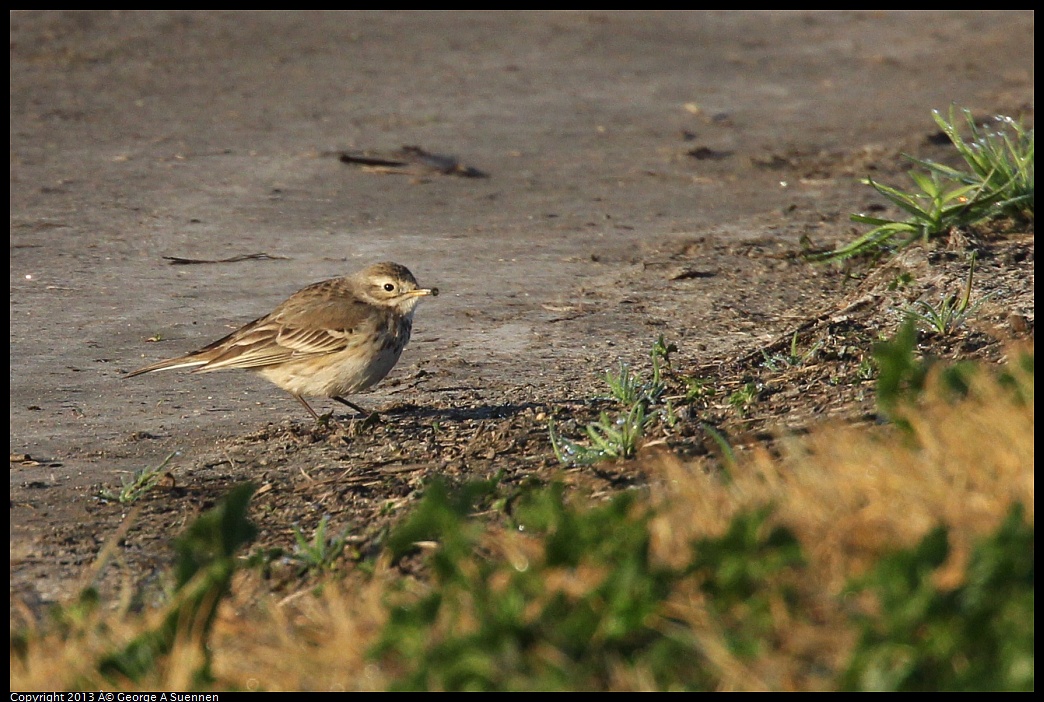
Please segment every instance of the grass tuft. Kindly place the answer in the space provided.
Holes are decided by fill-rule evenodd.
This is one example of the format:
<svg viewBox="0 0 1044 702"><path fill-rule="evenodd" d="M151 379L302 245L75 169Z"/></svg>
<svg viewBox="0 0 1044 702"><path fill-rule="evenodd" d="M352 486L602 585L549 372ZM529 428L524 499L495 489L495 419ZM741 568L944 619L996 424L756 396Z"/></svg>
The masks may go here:
<svg viewBox="0 0 1044 702"><path fill-rule="evenodd" d="M858 256L873 256L902 249L916 242L923 242L989 219L1008 217L1032 222L1034 206L1034 132L1009 117L995 117L996 130L979 128L968 109L960 112L971 137L967 140L960 135L959 121L952 106L947 120L934 110L933 118L950 140L966 165L964 170L908 156L909 160L925 170L911 170L909 175L916 188L907 191L866 178L865 182L908 216L901 220L857 214L850 215L852 221L869 225L873 228L846 245L826 253L813 255L809 259L820 261L839 261Z"/></svg>

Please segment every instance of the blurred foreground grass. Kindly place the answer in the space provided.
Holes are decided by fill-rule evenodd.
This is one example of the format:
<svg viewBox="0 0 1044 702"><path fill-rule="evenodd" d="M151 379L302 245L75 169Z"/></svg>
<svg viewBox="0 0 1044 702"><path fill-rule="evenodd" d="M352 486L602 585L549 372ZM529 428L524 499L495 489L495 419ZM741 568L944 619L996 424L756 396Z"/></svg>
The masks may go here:
<svg viewBox="0 0 1044 702"><path fill-rule="evenodd" d="M926 370L915 391L892 397L888 414L895 423L873 427L827 426L738 459L726 472L705 462L685 462L668 453L641 452L633 465L648 476L648 489L596 500L565 492L559 484L509 489L492 481L451 486L433 482L411 515L390 536L379 559L281 601L266 591L257 569L242 568L230 579L235 547L249 536L244 488L179 539L178 588L163 611L123 615L87 595L59 610L51 623L11 631L11 690L293 690L626 690L1033 689L1033 613L1034 427L1032 351L1013 353L1006 369L962 374L958 393L946 368Z"/></svg>

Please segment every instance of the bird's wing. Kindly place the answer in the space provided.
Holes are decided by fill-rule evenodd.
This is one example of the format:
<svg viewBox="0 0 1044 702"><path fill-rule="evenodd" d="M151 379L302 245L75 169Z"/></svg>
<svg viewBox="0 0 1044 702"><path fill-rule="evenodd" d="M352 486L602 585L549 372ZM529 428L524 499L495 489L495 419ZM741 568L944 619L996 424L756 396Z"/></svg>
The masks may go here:
<svg viewBox="0 0 1044 702"><path fill-rule="evenodd" d="M298 294L289 299L269 315L247 325L223 340L200 351L209 357L208 362L193 372L203 372L234 368L246 369L262 367L336 353L362 343L375 333L378 321L374 308L363 302L343 297L319 296L314 295L303 298Z"/></svg>

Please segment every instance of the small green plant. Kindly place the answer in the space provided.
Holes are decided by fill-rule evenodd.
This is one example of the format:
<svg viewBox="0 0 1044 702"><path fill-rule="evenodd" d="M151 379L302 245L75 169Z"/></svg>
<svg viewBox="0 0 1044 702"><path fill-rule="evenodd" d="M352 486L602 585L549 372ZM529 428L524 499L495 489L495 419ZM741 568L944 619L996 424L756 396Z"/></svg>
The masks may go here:
<svg viewBox="0 0 1044 702"><path fill-rule="evenodd" d="M636 402L627 413L618 415L614 420L603 410L598 421L587 424L586 432L591 442L589 447L558 436L553 419L549 419L548 427L553 450L559 461L566 465L590 465L601 461L629 458L634 456L649 419L644 402Z"/></svg>
<svg viewBox="0 0 1044 702"><path fill-rule="evenodd" d="M469 550L482 532L482 524L467 518L481 510L498 497L498 482L494 480L474 480L452 487L441 479L436 479L425 485L423 495L417 504L389 535L386 544L392 559L397 561L418 551L418 543L439 540L443 549L436 553L435 564L440 572L450 572L459 566L455 559Z"/></svg>
<svg viewBox="0 0 1044 702"><path fill-rule="evenodd" d="M639 375L631 372L630 366L622 360L619 365L619 372L615 375L608 371L604 377L613 398L618 402L625 405L630 405L644 398L644 385Z"/></svg>
<svg viewBox="0 0 1044 702"><path fill-rule="evenodd" d="M1034 129L1027 130L1022 123L1006 116L997 116L993 119L999 128L995 131L981 128L967 109L960 110L971 136L969 141L963 140L958 130L958 122L952 105L947 120L935 109L932 114L934 120L951 141L968 167L968 171L962 171L931 161L911 159L920 165L953 181L978 187L986 196L978 203L971 203L973 207L983 207L1008 216L1032 219L1034 206Z"/></svg>
<svg viewBox="0 0 1044 702"><path fill-rule="evenodd" d="M667 428L672 429L677 426L679 419L678 413L670 398L664 399L663 407L656 412L660 421Z"/></svg>
<svg viewBox="0 0 1044 702"><path fill-rule="evenodd" d="M917 188L908 192L867 179L864 181L905 213L908 218L899 220L856 214L851 215L852 221L870 225L872 229L848 244L832 251L811 256L811 260L840 261L851 257L901 249L913 243L948 233L955 228L965 227L989 218L1017 215L1030 220L1033 215L1034 159L1034 133L1008 117L998 117L999 132L980 131L968 110L962 112L973 136L969 143L958 134L957 120L952 107L948 121L935 111L933 117L952 142L968 166L968 172L908 156L905 157L926 170L908 173Z"/></svg>
<svg viewBox="0 0 1044 702"><path fill-rule="evenodd" d="M920 191L907 192L878 183L869 178L864 181L910 216L902 221L859 214L850 215L852 221L872 225L872 229L847 245L817 257L821 260L841 260L855 256L878 253L887 250L898 250L918 241L926 241L933 237L949 232L951 228L971 224L985 217L986 212L979 212L976 217L968 205L979 185L960 185L952 188L937 172L925 173L911 171L909 175Z"/></svg>
<svg viewBox="0 0 1044 702"><path fill-rule="evenodd" d="M666 342L664 335L660 334L653 346L650 353L652 366L652 386L658 389L657 394L652 399L658 399L664 388L663 373L664 370L671 371L671 354L677 351L677 345L672 342Z"/></svg>
<svg viewBox="0 0 1044 702"><path fill-rule="evenodd" d="M905 271L895 276L892 281L891 280L886 288L890 291L902 290L909 286L914 281L914 277L909 271Z"/></svg>
<svg viewBox="0 0 1044 702"><path fill-rule="evenodd" d="M349 532L347 530L337 537L327 538L326 531L330 516L325 514L314 531L312 540L308 541L297 525L293 527L296 544L292 559L298 562L300 574L311 572L322 572L331 570L335 568L337 559L343 554Z"/></svg>
<svg viewBox="0 0 1044 702"><path fill-rule="evenodd" d="M767 352L762 351L764 366L770 370L775 371L803 366L815 357L818 352L822 347L824 342L820 340L804 352L798 352L798 332L795 332L792 337L789 354L777 353L770 356Z"/></svg>
<svg viewBox="0 0 1044 702"><path fill-rule="evenodd" d="M734 450L723 433L708 423L701 423L701 426L705 432L715 443L718 447L722 461L723 477L726 482L731 481L731 474L737 466L737 458Z"/></svg>
<svg viewBox="0 0 1044 702"><path fill-rule="evenodd" d="M673 426L678 418L669 401L660 409L650 413L650 408L660 402L666 389L664 371L670 370L670 354L677 350L676 344L667 342L661 333L650 352L652 374L648 382L632 371L626 363L621 362L619 374L607 373L604 377L613 398L626 407L626 411L612 417L604 410L597 421L587 424L586 433L592 445L586 446L561 437L556 430L553 417L548 420L548 427L552 447L558 460L565 465L588 465L602 461L633 457L648 425L658 418L668 426Z"/></svg>
<svg viewBox="0 0 1044 702"><path fill-rule="evenodd" d="M666 342L664 337L661 333L650 351L652 371L651 379L646 381L637 373L632 372L629 365L621 361L618 374L607 372L604 378L610 390L611 396L626 407L638 402L643 402L650 406L659 401L666 387L663 375L665 370L670 370L670 354L677 350L676 344Z"/></svg>
<svg viewBox="0 0 1044 702"><path fill-rule="evenodd" d="M875 343L873 354L878 368L877 387L877 404L882 415L896 422L900 427L909 427L901 412L903 405L912 403L921 395L930 370L935 364L934 359L920 359L915 356L918 335L915 321L907 319L893 339ZM959 362L945 366L939 374L940 386L956 398L966 395L976 366L968 362Z"/></svg>
<svg viewBox="0 0 1044 702"><path fill-rule="evenodd" d="M958 300L956 296L944 295L936 305L923 300L918 300L905 310L907 316L923 324L930 330L944 336L949 336L964 324L971 315L975 313L985 300L979 300L976 304L969 307Z"/></svg>
<svg viewBox="0 0 1044 702"><path fill-rule="evenodd" d="M711 380L706 378L687 376L682 376L681 379L685 386L685 392L684 399L687 404L697 400L714 396L716 392L715 388Z"/></svg>
<svg viewBox="0 0 1044 702"><path fill-rule="evenodd" d="M861 616L862 635L841 682L842 689L888 691L964 691L971 690L1032 691L1034 687L1034 527L1025 521L1023 505L1017 503L997 530L973 550L963 583L952 590L940 590L932 580L933 573L949 556L947 529L939 526L924 537L918 546L883 557L867 575L850 585L852 592L868 591L875 594L880 606L875 614Z"/></svg>
<svg viewBox="0 0 1044 702"><path fill-rule="evenodd" d="M728 404L741 415L745 415L748 410L757 398L758 390L756 383L748 382L741 388L731 393L728 399Z"/></svg>
<svg viewBox="0 0 1044 702"><path fill-rule="evenodd" d="M139 680L153 672L171 650L180 636L201 649L203 663L194 671L193 685L201 685L211 679L207 638L220 601L227 593L236 565L236 555L239 549L254 538L257 529L248 521L246 514L255 486L247 483L234 487L221 503L201 516L180 536L175 539L174 592L157 625L140 634L119 650L103 657L99 665L99 673L113 680ZM186 629L194 636L183 636Z"/></svg>
<svg viewBox="0 0 1044 702"><path fill-rule="evenodd" d="M130 477L124 476L122 480L122 488L117 492L105 489L99 491L99 496L106 500L117 501L122 504L129 504L138 500L156 485L164 475L164 470L167 465L179 452L171 452L157 467L146 467L134 472Z"/></svg>
<svg viewBox="0 0 1044 702"><path fill-rule="evenodd" d="M973 253L971 258L968 276L961 295L944 295L938 304L934 305L920 299L904 310L907 317L925 325L932 331L945 336L950 335L962 326L989 299L990 295L983 296L974 303L970 302L976 257Z"/></svg>

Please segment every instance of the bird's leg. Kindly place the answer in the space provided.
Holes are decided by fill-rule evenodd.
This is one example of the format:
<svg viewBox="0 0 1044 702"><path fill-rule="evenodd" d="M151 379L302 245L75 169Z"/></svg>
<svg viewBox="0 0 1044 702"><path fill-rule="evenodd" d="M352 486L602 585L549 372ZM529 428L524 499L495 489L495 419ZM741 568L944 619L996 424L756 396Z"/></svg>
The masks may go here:
<svg viewBox="0 0 1044 702"><path fill-rule="evenodd" d="M365 417L369 417L377 413L371 412L348 400L338 396L334 396L333 399L353 409Z"/></svg>
<svg viewBox="0 0 1044 702"><path fill-rule="evenodd" d="M311 406L304 400L302 396L294 393L291 393L293 397L301 403L307 410L316 421L318 423L325 423L324 418L317 414ZM327 418L328 420L329 416L328 414Z"/></svg>

